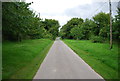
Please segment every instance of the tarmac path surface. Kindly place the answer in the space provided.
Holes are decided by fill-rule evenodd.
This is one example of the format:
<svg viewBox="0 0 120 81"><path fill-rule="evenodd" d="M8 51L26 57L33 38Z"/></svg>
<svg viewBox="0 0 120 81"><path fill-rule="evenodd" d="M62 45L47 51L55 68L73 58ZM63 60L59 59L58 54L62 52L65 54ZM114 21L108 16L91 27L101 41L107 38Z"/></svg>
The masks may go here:
<svg viewBox="0 0 120 81"><path fill-rule="evenodd" d="M85 62L70 48L62 41L58 38L57 38L52 46L49 51L43 62L37 72L33 79L104 79L97 73Z"/></svg>

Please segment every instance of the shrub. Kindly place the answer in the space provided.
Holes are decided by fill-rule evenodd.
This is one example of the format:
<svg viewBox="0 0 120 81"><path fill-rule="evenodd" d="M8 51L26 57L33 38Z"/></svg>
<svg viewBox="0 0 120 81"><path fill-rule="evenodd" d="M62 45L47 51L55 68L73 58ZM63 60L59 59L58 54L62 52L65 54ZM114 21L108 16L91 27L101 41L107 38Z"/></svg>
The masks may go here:
<svg viewBox="0 0 120 81"><path fill-rule="evenodd" d="M93 36L92 35L91 40L93 43L98 43L96 42L101 43L102 43L106 40L102 37L98 36Z"/></svg>

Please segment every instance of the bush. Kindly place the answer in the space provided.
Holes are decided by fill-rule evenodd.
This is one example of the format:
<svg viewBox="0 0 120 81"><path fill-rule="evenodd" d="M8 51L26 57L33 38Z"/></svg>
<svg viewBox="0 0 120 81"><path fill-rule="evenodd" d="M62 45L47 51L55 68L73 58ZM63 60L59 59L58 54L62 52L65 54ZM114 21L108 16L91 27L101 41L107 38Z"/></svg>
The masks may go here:
<svg viewBox="0 0 120 81"><path fill-rule="evenodd" d="M52 34L49 33L45 35L44 36L43 38L52 38Z"/></svg>
<svg viewBox="0 0 120 81"><path fill-rule="evenodd" d="M93 43L98 43L96 42L101 43L102 43L106 40L102 37L98 36L93 36L92 35L91 40Z"/></svg>

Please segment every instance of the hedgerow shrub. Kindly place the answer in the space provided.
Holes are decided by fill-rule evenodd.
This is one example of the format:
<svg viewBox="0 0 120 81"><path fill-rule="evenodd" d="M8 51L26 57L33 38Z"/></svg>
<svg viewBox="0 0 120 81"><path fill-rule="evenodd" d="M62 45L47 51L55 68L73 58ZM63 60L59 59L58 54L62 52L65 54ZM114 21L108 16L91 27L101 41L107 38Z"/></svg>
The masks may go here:
<svg viewBox="0 0 120 81"><path fill-rule="evenodd" d="M91 39L92 42L95 43L102 43L106 40L102 37L98 36L92 36Z"/></svg>

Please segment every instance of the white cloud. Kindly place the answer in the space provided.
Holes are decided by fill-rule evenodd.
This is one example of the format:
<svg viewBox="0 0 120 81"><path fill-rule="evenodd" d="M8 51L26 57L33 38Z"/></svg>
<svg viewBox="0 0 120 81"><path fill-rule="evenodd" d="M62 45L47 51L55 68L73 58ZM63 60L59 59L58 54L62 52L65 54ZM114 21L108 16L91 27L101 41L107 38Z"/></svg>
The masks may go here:
<svg viewBox="0 0 120 81"><path fill-rule="evenodd" d="M61 26L62 25L64 24L73 17L80 17L82 18L89 17L89 16L92 12L96 10L96 8L97 8L101 5L93 4L97 1L100 1L98 0L26 0L26 2L33 2L31 1L35 2L29 7L31 8L37 12L40 13L40 17L44 19L45 18L50 19L54 19L59 20Z"/></svg>
<svg viewBox="0 0 120 81"><path fill-rule="evenodd" d="M26 0L26 2L33 2L31 1L35 2L29 7L34 8L35 11L43 13L47 12L48 13L57 13L55 12L60 13L64 12L64 10L66 10L68 8L72 8L78 5L89 4L91 3L91 0Z"/></svg>

